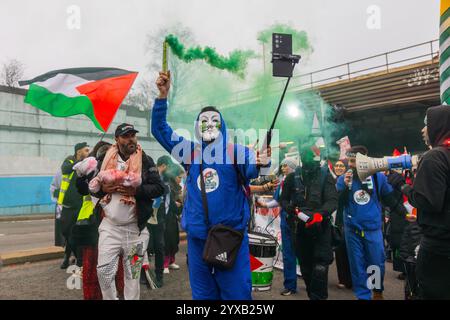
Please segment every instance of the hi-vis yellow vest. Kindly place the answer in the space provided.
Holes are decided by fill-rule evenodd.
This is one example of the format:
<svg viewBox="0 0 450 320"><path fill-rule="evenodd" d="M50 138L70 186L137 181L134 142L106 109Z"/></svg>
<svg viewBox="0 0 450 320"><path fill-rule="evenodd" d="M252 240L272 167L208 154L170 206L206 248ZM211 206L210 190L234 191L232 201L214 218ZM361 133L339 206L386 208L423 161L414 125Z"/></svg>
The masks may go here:
<svg viewBox="0 0 450 320"><path fill-rule="evenodd" d="M60 205L62 205L64 200L65 194L68 188L69 188L70 182L73 176L74 172L73 172L69 174L62 175L62 178L61 185L58 197L58 199L57 203ZM72 163L73 165L74 161L73 160L69 160L71 164Z"/></svg>
<svg viewBox="0 0 450 320"><path fill-rule="evenodd" d="M92 199L90 195L85 195L87 196L83 196L83 203L78 215L77 222L77 224L83 224L83 220L87 221L88 222L90 217L93 213L94 209L94 203L93 205Z"/></svg>

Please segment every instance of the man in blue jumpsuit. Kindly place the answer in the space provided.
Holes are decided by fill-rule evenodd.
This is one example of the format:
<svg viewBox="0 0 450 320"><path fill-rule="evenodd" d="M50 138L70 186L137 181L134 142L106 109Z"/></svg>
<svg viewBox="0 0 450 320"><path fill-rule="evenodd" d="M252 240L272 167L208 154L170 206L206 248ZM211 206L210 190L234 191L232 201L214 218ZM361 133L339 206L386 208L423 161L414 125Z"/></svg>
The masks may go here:
<svg viewBox="0 0 450 320"><path fill-rule="evenodd" d="M347 154L349 161L349 166L353 171L339 177L336 186L340 196L340 202L344 207L344 230L353 285L353 290L357 298L363 300L371 300L373 291L373 299L383 299L383 282L385 270L385 257L382 230L381 198L391 203L393 188L388 184L386 176L382 173L377 173L361 183L356 172L356 153L367 154L367 149L363 146L354 146Z"/></svg>
<svg viewBox="0 0 450 320"><path fill-rule="evenodd" d="M193 299L208 300L250 300L252 287L250 266L249 241L246 228L250 215L249 205L242 187L248 186L249 180L259 176L259 161L252 150L240 145L231 145L232 151L230 155L226 132L226 126L220 113L213 107L203 108L197 119L195 130L196 136L200 143L194 143L175 134L167 122L167 98L170 87L170 73L160 73L159 77L156 82L159 92L159 96L156 100L152 111L152 134L163 147L177 160L184 166L188 174L186 183L187 187L187 194L182 215L182 227L187 232L188 248L188 261L190 281ZM203 261L202 256L208 232L208 228L205 222L205 215L202 203L199 158L202 162L210 225L223 224L245 233L234 267L225 271L212 267ZM238 173L245 181L243 186L239 182ZM236 160L230 159L236 153Z"/></svg>

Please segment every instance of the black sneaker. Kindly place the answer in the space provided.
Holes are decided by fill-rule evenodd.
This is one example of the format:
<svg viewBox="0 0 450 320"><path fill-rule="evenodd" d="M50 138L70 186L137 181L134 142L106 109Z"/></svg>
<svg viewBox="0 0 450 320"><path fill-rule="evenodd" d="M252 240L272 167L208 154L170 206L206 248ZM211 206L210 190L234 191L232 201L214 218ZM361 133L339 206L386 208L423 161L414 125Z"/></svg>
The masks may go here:
<svg viewBox="0 0 450 320"><path fill-rule="evenodd" d="M163 286L163 275L157 274L156 273L155 279L155 283L157 288L162 288Z"/></svg>
<svg viewBox="0 0 450 320"><path fill-rule="evenodd" d="M153 290L159 288L156 282L156 276L153 270L151 269L146 269L148 270L143 270L144 277L146 278L145 282L148 288Z"/></svg>
<svg viewBox="0 0 450 320"><path fill-rule="evenodd" d="M148 288L149 284L146 277L145 273L145 269L142 268L141 270L140 277L140 284L146 285Z"/></svg>
<svg viewBox="0 0 450 320"><path fill-rule="evenodd" d="M68 258L64 258L64 259L61 265L60 266L61 269L67 269L69 267L70 263Z"/></svg>
<svg viewBox="0 0 450 320"><path fill-rule="evenodd" d="M289 289L284 289L280 294L283 296L289 296L296 293L296 292Z"/></svg>

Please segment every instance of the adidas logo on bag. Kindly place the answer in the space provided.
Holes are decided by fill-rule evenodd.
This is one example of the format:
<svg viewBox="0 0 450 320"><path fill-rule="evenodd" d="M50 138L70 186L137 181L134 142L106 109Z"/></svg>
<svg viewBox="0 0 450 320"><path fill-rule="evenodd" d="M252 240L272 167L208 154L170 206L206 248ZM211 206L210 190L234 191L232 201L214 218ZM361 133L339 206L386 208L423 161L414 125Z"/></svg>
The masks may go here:
<svg viewBox="0 0 450 320"><path fill-rule="evenodd" d="M225 252L222 253L216 256L216 260L222 261L223 262L227 262L227 253Z"/></svg>

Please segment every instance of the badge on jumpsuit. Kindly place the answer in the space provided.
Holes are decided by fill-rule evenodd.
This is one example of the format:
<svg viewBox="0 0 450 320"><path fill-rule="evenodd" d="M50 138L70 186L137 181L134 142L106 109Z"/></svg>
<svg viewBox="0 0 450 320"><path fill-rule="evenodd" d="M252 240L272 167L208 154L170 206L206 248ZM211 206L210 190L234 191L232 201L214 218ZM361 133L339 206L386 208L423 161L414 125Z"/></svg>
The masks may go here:
<svg viewBox="0 0 450 320"><path fill-rule="evenodd" d="M368 202L369 204L370 198L371 198L369 193L368 193L364 190L359 190L354 193L354 201L359 205L366 205Z"/></svg>
<svg viewBox="0 0 450 320"><path fill-rule="evenodd" d="M216 170L212 168L207 168L203 170L203 174L205 185L205 189L206 193L208 193L217 190L220 184L219 178L218 174ZM201 189L201 185L200 183L201 175L199 175L197 180L197 184L200 191Z"/></svg>

